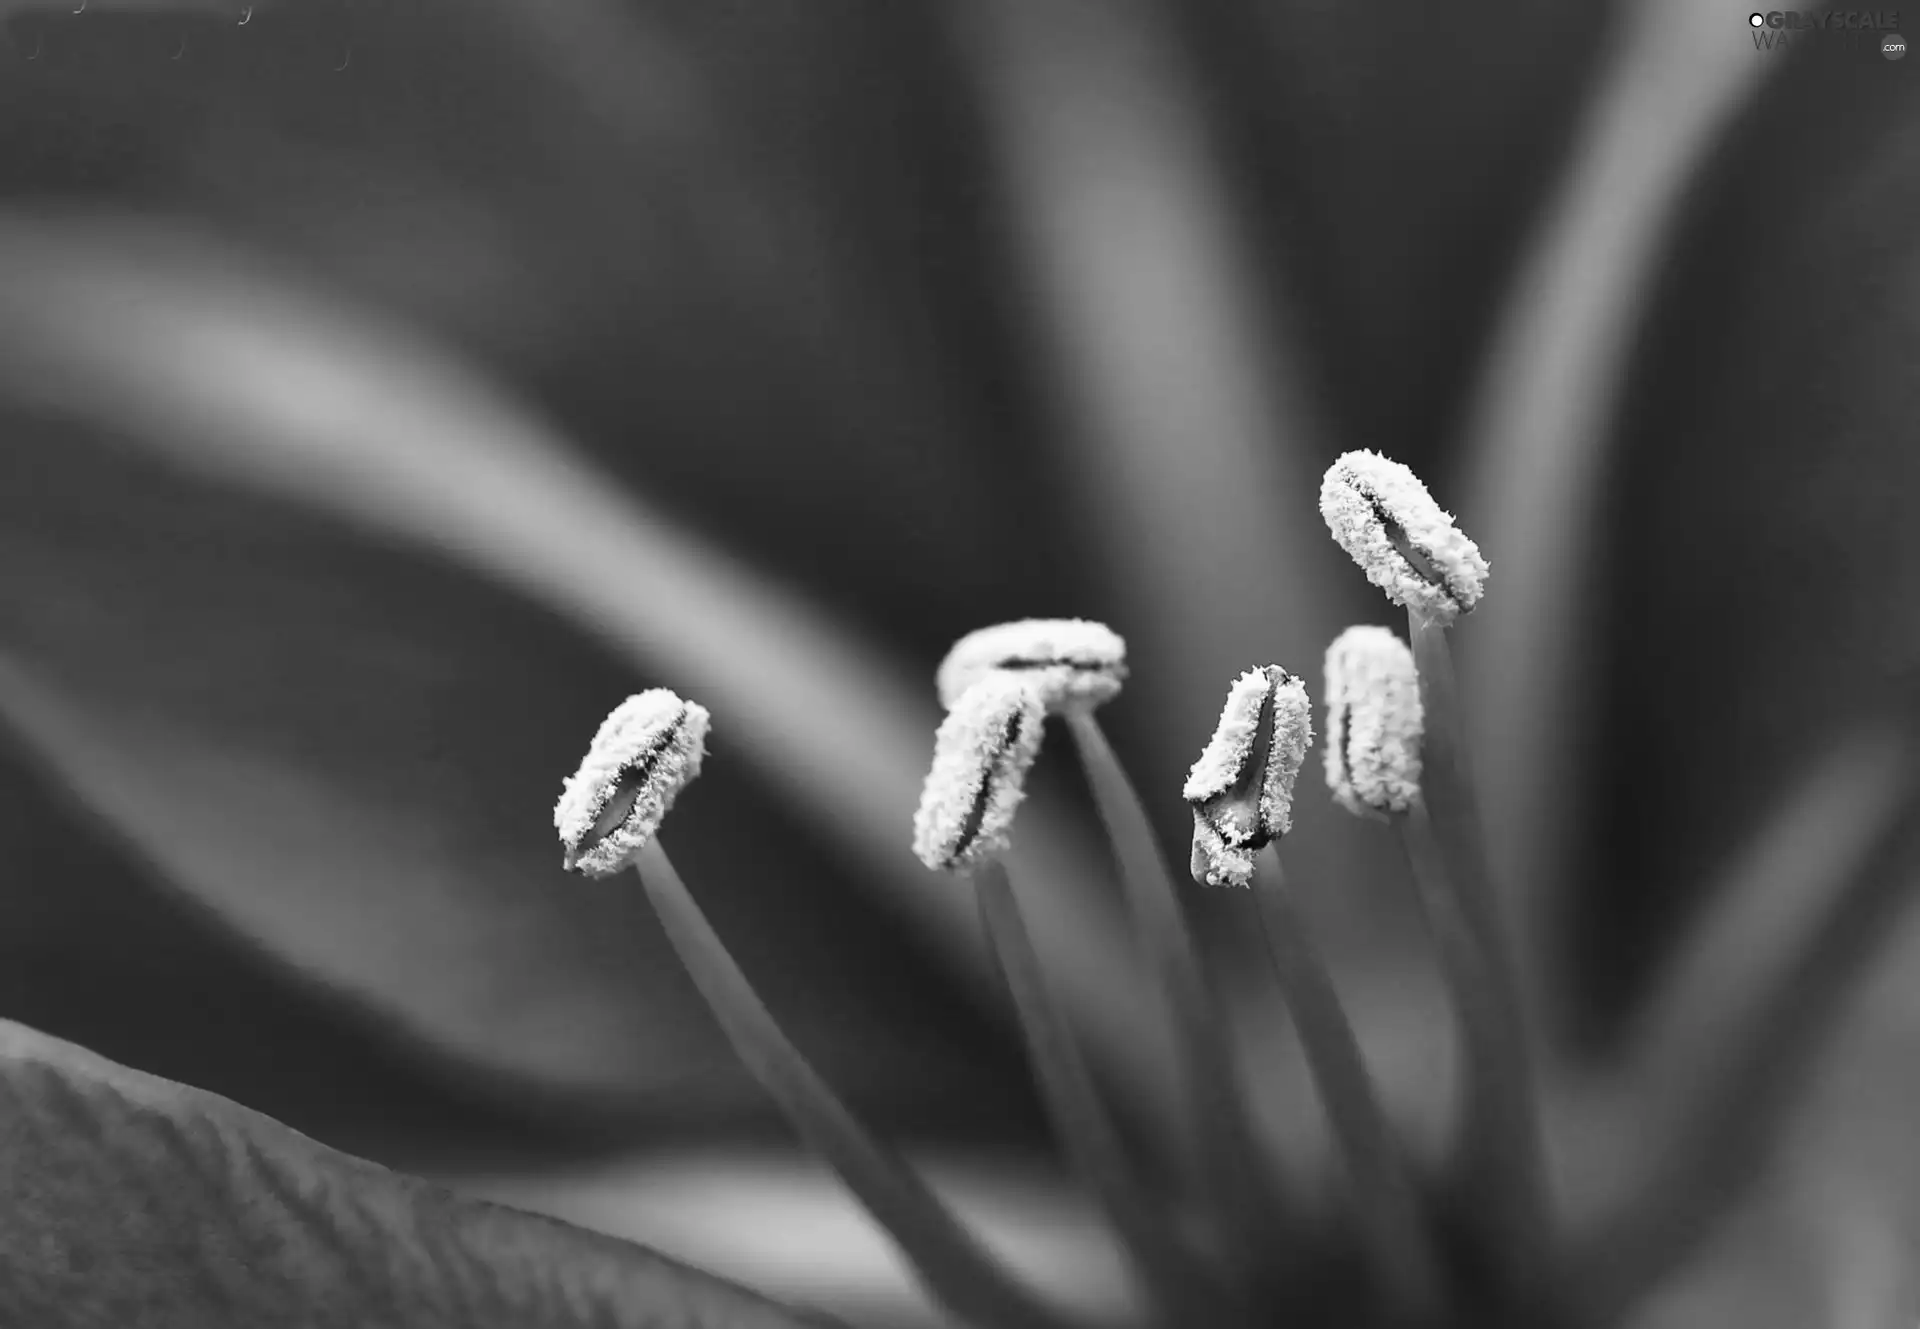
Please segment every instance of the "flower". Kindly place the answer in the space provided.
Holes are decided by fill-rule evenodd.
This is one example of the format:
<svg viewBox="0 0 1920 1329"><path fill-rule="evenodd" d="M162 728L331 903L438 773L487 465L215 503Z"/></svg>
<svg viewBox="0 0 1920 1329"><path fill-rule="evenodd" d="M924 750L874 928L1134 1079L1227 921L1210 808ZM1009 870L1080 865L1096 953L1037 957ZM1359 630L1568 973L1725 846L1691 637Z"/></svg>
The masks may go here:
<svg viewBox="0 0 1920 1329"><path fill-rule="evenodd" d="M937 684L942 705L950 709L971 686L993 670L1029 672L1049 715L1079 707L1094 708L1115 697L1127 675L1124 640L1103 624L1082 619L1029 619L999 624L974 631L956 642L938 669Z"/></svg>
<svg viewBox="0 0 1920 1329"><path fill-rule="evenodd" d="M1321 491L1321 512L1333 537L1389 599L1445 625L1475 607L1483 594L1488 565L1473 542L1455 527L1452 517L1438 506L1423 483L1406 466L1364 449L1342 454L1325 473Z"/></svg>
<svg viewBox="0 0 1920 1329"><path fill-rule="evenodd" d="M1038 754L1046 713L1046 694L1026 674L1008 671L990 673L962 692L937 732L934 757L914 821L914 852L929 868L956 871L967 869L1006 847L1015 810L1024 797L1024 779Z"/></svg>
<svg viewBox="0 0 1920 1329"><path fill-rule="evenodd" d="M1388 628L1358 624L1345 630L1329 645L1324 662L1324 690L1326 703L1325 768L1328 785L1337 803L1356 814L1405 812L1419 796L1423 715L1415 663L1410 648Z"/></svg>
<svg viewBox="0 0 1920 1329"><path fill-rule="evenodd" d="M740 726L741 789L772 822L703 791L741 878L729 918L870 1102L996 1103L1015 1058L981 1055L944 969L883 964L903 919L944 937L952 911L885 909L934 723L911 705L927 680L891 661L883 689L846 663L1002 617L1035 587L1108 605L1136 660L1203 661L1262 609L1201 576L1282 516L1234 459L1284 479L1363 443L1418 467L1509 567L1540 568L1533 607L1610 554L1624 612L1586 616L1595 741L1483 750L1485 823L1527 831L1517 875L1547 921L1607 917L1526 964L1598 1034L1658 998L1616 960L1666 950L1705 892L1685 876L1728 827L1760 814L1822 718L1778 697L1849 702L1864 662L1904 650L1912 548L1896 512L1920 459L1902 446L1901 363L1919 333L1845 280L1780 281L1727 253L1797 253L1832 277L1902 226L1887 125L1840 136L1801 111L1823 82L1762 89L1721 31L1642 5L1613 62L1534 23L1450 38L1526 53L1437 98L1381 98L1407 43L1317 61L1199 24L1174 54L1062 34L1040 6L994 6L990 39L954 46L982 115L942 114L940 79L882 78L855 99L835 72L945 65L951 35L922 12L880 31L838 8L663 32L651 11L561 37L545 5L463 10L459 44L504 77L462 78L473 62L414 60L407 88L342 74L208 87L223 112L313 127L307 135L208 136L165 105L125 144L119 79L76 86L57 29L21 75L22 121L56 128L9 141L22 186L9 244L16 446L7 451L5 725L18 750L10 873L25 900L7 970L21 1017L73 1018L147 1067L218 1064L220 1092L297 1103L307 1000L341 998L376 1067L572 1103L713 1101L711 1021L650 931L623 944L633 891L541 889L555 871L539 819L513 815L574 765L580 687L624 697L590 662L687 683ZM1732 1238L1708 1278L1732 1296L1693 1318L1806 1318L1823 1258L1777 1258L1837 1203L1776 1193L1766 1241ZM1488 732L1555 732L1550 708L1501 717L1502 695L1589 698L1554 683L1557 655L1486 644L1462 677ZM627 547L682 523L697 527L735 594L655 594ZM1407 1030L1429 1005L1392 944L1349 968L1385 1027ZM1811 326L1850 375L1803 374L1787 392L1752 389L1782 330ZM1811 1118L1792 1171L1815 1178L1863 1136L1853 1100ZM925 226L957 152L1005 184L958 226ZM1728 113L1744 106L1795 147L1823 186L1750 160ZM1135 995L1079 953L1054 976L1084 1019ZM1294 284L1315 355L1302 367L1247 294ZM1895 1168L1836 1177L1849 1210L1908 1217ZM1192 156L1195 93L1218 104L1241 152ZM706 114L716 94L757 124L805 124L780 153ZM1850 1086L1912 1059L1853 1039L1833 1064ZM230 34L273 61L341 58L252 25ZM1399 901L1374 876L1400 866L1384 852L1345 865L1352 901ZM446 25L403 21L354 38L424 55ZM1179 679L1128 731L1141 753L1163 751ZM114 167L75 201L62 157L106 144ZM1092 1019L1116 1087L1152 1058ZM838 837L840 853L795 853L786 834L727 835L748 821ZM224 924L205 952L153 944L158 927L200 928L205 907ZM1302 101L1330 112L1296 145L1265 132ZM499 459L547 454L566 490L528 486ZM1565 1049L1564 1062L1620 1097L1632 1072ZM858 616L840 637L769 589ZM1633 152L1643 107L1656 106L1671 153ZM805 709L845 745L773 732ZM886 124L889 150L848 165L866 123ZM801 908L820 947L770 945ZM1294 272L1288 258L1339 251L1375 259ZM804 661L859 687L788 687ZM281 969L300 975L287 1000L250 1000ZM1300 622L1343 625L1276 584ZM1394 197L1439 209L1415 237ZM751 1264L756 1244L719 1240L712 1258ZM1314 386L1300 429L1283 408L1298 383ZM1672 243L1706 209L1714 243ZM43 1255L81 1249L48 1220ZM236 1019L196 1025L212 991ZM1703 173L1729 187L1676 207ZM875 1242L874 1278L897 1274L897 1255ZM1073 1297L1076 1260L1044 1262ZM1544 824L1514 793L1547 788ZM648 79L665 43L680 79ZM1556 545L1572 518L1602 538ZM422 409L426 383L464 412ZM1482 503L1442 481L1476 474ZM127 1209L106 1177L102 1219Z"/></svg>
<svg viewBox="0 0 1920 1329"><path fill-rule="evenodd" d="M1194 811L1194 836L1191 869L1196 880L1212 885L1247 885L1253 873L1253 855L1290 829L1292 792L1312 737L1309 697L1303 681L1278 666L1268 665L1241 674L1232 684L1216 731L1190 772L1182 794Z"/></svg>
<svg viewBox="0 0 1920 1329"><path fill-rule="evenodd" d="M656 832L676 797L700 772L710 717L706 709L665 689L653 689L628 698L604 719L578 772L566 780L554 814L555 826L566 849L564 866L597 878L620 872Z"/></svg>

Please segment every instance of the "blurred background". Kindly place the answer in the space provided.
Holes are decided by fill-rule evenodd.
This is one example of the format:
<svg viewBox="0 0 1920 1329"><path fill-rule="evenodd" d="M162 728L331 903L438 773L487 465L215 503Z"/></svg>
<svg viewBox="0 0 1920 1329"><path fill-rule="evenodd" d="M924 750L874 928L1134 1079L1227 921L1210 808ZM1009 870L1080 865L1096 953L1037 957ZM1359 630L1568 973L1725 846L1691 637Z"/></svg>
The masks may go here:
<svg viewBox="0 0 1920 1329"><path fill-rule="evenodd" d="M1458 633L1490 823L1552 1042L1566 1065L1603 1065L1717 877L1860 698L1919 657L1920 66L1859 49L1760 50L1732 1L1331 5L1308 0L976 0L975 4L573 0L8 4L0 74L0 1014L257 1108L343 1149L651 1242L741 1279L887 1325L932 1323L887 1253L739 1073L631 887L563 875L548 811L601 716L629 692L668 685L714 709L714 759L668 827L681 868L792 1034L869 1119L925 1161L1024 1267L1092 1307L1119 1304L1115 1259L1060 1171L956 886L922 874L905 847L933 730L932 667L963 631L1027 615L1098 617L1129 639L1135 680L1102 717L1183 862L1182 780L1234 673L1270 659L1309 677L1339 627L1397 619L1323 534L1317 480L1341 450L1372 447L1416 468L1492 561L1489 601ZM1839 1323L1838 1292L1920 1312L1899 1262L1860 1263L1913 1230L1920 1175L1905 1147L1920 996L1894 958L1847 1023L1779 1180L1664 1312L1694 1323ZM1447 1031L1390 842L1306 796L1287 850L1409 1129L1442 1119ZM1126 1032L1141 999L1072 763L1056 742L1019 838L1044 889L1038 925L1111 1076L1152 1118L1157 1047ZM1318 1127L1230 898L1193 901L1268 1077L1271 1130L1305 1160Z"/></svg>

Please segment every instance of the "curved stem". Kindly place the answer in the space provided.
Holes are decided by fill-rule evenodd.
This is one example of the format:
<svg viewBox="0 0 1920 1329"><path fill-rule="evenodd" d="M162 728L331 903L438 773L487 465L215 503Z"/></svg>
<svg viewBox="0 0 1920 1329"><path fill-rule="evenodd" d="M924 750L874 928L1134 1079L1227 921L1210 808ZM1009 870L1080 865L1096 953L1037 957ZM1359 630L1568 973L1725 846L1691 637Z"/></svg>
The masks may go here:
<svg viewBox="0 0 1920 1329"><path fill-rule="evenodd" d="M1488 1248L1518 1288L1541 1279L1551 1213L1528 1037L1515 969L1487 859L1478 805L1462 737L1464 729L1446 628L1410 610L1409 627L1423 710L1422 802L1395 820L1462 1026L1466 1057L1466 1092L1457 1183L1470 1196Z"/></svg>
<svg viewBox="0 0 1920 1329"><path fill-rule="evenodd" d="M1188 1099L1190 1133L1203 1191L1231 1224L1231 1237L1243 1257L1271 1266L1273 1258L1261 1239L1288 1226L1284 1197L1258 1147L1231 1044L1229 1024L1201 966L1175 885L1137 792L1092 714L1078 711L1067 718L1101 818L1111 838L1139 950L1148 963L1176 1034Z"/></svg>
<svg viewBox="0 0 1920 1329"><path fill-rule="evenodd" d="M775 1101L806 1143L834 1168L848 1188L896 1242L931 1293L955 1314L983 1329L1072 1329L1072 1322L1021 1288L901 1157L867 1132L779 1027L690 894L656 837L638 852L635 865L668 938L748 1072Z"/></svg>
<svg viewBox="0 0 1920 1329"><path fill-rule="evenodd" d="M1053 997L1003 866L989 861L974 877L982 921L1015 1007L1027 1043L1029 1059L1052 1118L1056 1135L1077 1171L1090 1186L1171 1323L1221 1325L1245 1320L1244 1312L1232 1308L1227 1292L1180 1242L1164 1215L1156 1211L1129 1163L1118 1132L1101 1099L1084 1058Z"/></svg>
<svg viewBox="0 0 1920 1329"><path fill-rule="evenodd" d="M1360 1046L1323 959L1294 900L1276 851L1270 846L1257 857L1253 889L1275 976L1290 1012L1332 1132L1353 1184L1362 1232L1389 1283L1390 1297L1404 1315L1430 1308L1438 1292L1438 1272L1412 1176L1377 1095Z"/></svg>

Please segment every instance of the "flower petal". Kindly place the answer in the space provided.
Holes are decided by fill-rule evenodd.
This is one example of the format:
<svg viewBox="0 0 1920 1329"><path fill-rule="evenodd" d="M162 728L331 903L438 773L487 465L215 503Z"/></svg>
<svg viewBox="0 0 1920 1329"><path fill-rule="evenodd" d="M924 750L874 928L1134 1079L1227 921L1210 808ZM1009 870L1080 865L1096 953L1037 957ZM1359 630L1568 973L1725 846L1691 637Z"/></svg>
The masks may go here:
<svg viewBox="0 0 1920 1329"><path fill-rule="evenodd" d="M881 1226L854 1201L830 1170L815 1160L754 1152L676 1152L671 1156L652 1153L596 1164L590 1172L533 1174L507 1169L461 1177L461 1189L646 1244L787 1298L824 1307L862 1323L901 1329L951 1329L953 1320L926 1296ZM1092 1324L1127 1329L1147 1323L1123 1253L1078 1185L978 1158L915 1156L912 1165L1007 1267L1028 1284Z"/></svg>
<svg viewBox="0 0 1920 1329"><path fill-rule="evenodd" d="M1568 924L1559 915L1572 901L1546 887L1577 872L1577 815L1589 805L1585 763L1565 759L1590 736L1595 607L1592 597L1607 561L1600 544L1620 396L1679 206L1731 117L1778 62L1755 59L1727 36L1721 16L1703 8L1680 15L1659 4L1631 5L1611 67L1604 71L1568 163L1512 283L1462 435L1469 445L1461 506L1503 570L1501 588L1462 640L1462 681L1489 821L1487 831L1494 870L1521 910L1521 933L1532 943ZM1540 946L1522 946L1523 980L1534 998L1564 999L1563 985L1548 981ZM1564 1004L1542 1012L1538 1022L1556 1027L1568 1017Z"/></svg>
<svg viewBox="0 0 1920 1329"><path fill-rule="evenodd" d="M719 1329L795 1329L811 1320L652 1252L555 1221L455 1195L332 1150L226 1100L116 1065L10 1021L0 1026L0 1172L9 1201L0 1212L0 1320L50 1327L134 1323L158 1329L262 1329L275 1325L379 1329L436 1325L535 1329L675 1323Z"/></svg>

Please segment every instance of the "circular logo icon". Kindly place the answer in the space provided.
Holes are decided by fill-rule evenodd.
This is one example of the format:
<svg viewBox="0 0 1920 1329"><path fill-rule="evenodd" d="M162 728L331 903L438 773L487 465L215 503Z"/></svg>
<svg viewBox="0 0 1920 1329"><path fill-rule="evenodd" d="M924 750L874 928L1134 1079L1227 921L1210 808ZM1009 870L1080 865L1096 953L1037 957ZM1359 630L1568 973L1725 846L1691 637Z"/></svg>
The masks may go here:
<svg viewBox="0 0 1920 1329"><path fill-rule="evenodd" d="M1906 43L1900 34L1894 33L1885 35L1881 41L1881 52L1887 60L1901 60L1906 53Z"/></svg>
<svg viewBox="0 0 1920 1329"><path fill-rule="evenodd" d="M1751 26L1755 28L1763 27L1765 23L1765 18L1763 14L1757 12L1751 14L1749 21Z"/></svg>

